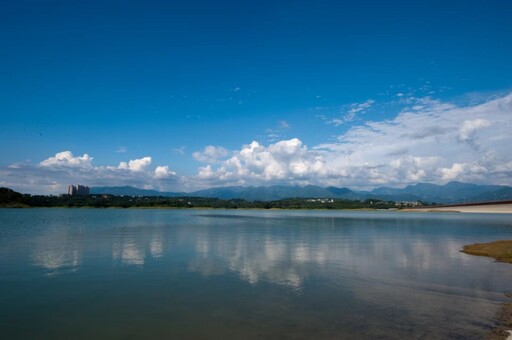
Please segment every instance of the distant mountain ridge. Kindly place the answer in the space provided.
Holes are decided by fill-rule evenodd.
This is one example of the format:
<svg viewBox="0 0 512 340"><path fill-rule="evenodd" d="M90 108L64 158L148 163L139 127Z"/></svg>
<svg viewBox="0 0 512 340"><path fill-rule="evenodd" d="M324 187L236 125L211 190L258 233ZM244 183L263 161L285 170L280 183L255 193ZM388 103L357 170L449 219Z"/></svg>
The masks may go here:
<svg viewBox="0 0 512 340"><path fill-rule="evenodd" d="M178 197L187 195L186 193L168 192L162 192L154 190L142 189L137 188L130 186L125 186L109 187L105 186L103 187L94 187L90 188L90 193L98 195L99 194L107 194L121 196L155 196L174 197Z"/></svg>
<svg viewBox="0 0 512 340"><path fill-rule="evenodd" d="M138 196L153 196L176 197L190 196L226 199L242 199L250 201L269 201L290 198L334 198L355 200L376 199L396 201L416 201L433 202L442 204L485 201L506 200L512 199L512 187L496 185L480 185L458 182L450 182L444 185L438 185L426 183L420 183L399 188L380 187L370 191L356 191L346 188L311 186L279 186L257 187L251 186L247 187L237 186L211 188L187 193L183 192L161 192L154 190L140 189L129 186L117 187L91 187L91 194L104 194Z"/></svg>

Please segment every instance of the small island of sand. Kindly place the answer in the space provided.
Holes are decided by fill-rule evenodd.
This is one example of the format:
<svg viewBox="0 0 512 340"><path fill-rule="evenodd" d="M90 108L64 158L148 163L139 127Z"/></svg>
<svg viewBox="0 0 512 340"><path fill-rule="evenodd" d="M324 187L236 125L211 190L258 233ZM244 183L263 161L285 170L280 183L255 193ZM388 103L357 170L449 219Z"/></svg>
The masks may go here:
<svg viewBox="0 0 512 340"><path fill-rule="evenodd" d="M481 243L464 246L461 251L468 254L479 256L486 256L495 258L499 262L512 263L512 240L503 240L487 243ZM499 326L493 329L487 338L491 340L505 339L510 340L512 339L512 302L506 302L497 314L497 321L499 322ZM512 298L512 293L507 293L506 296Z"/></svg>
<svg viewBox="0 0 512 340"><path fill-rule="evenodd" d="M499 262L512 263L512 240L504 240L487 243L480 243L469 245L464 246L461 251L468 254L479 256L486 256L495 258Z"/></svg>
<svg viewBox="0 0 512 340"><path fill-rule="evenodd" d="M507 201L505 202L491 202L483 204L477 204L473 203L469 204L454 205L450 205L430 207L429 206L414 208L403 209L402 211L415 212L449 212L472 213L495 213L512 214L512 203Z"/></svg>

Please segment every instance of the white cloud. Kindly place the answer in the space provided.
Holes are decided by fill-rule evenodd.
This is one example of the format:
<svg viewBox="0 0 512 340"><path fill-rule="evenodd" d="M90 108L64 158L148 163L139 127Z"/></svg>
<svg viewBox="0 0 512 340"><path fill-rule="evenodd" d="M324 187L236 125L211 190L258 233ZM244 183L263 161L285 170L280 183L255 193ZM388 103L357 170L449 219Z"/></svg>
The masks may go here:
<svg viewBox="0 0 512 340"><path fill-rule="evenodd" d="M266 135L266 141L269 142L273 142L278 141L278 140L283 138L283 137L286 133L289 128L290 130L290 125L287 121L283 120L282 120L278 122L278 126L275 128L270 128L266 129L265 133Z"/></svg>
<svg viewBox="0 0 512 340"><path fill-rule="evenodd" d="M125 169L138 172L145 171L151 163L153 158L149 157L142 157L144 158L131 160L127 163L128 162L121 162L118 167L120 169Z"/></svg>
<svg viewBox="0 0 512 340"><path fill-rule="evenodd" d="M74 157L71 151L64 151L58 153L53 157L51 157L39 163L40 166L47 167L68 167L87 168L91 168L91 162L93 158L86 154L80 157Z"/></svg>
<svg viewBox="0 0 512 340"><path fill-rule="evenodd" d="M343 116L332 119L326 119L327 123L337 126L356 120L359 114L365 113L375 102L373 99L369 99L362 103L354 103L348 106L342 109Z"/></svg>
<svg viewBox="0 0 512 340"><path fill-rule="evenodd" d="M235 152L231 158L221 163L200 168L198 175L201 179L213 181L217 184L267 184L278 183L330 185L356 187L373 187L383 185L399 186L420 181L442 183L451 180L505 184L512 184L512 155L509 150L512 140L512 95L477 105L461 107L428 98L407 98L412 107L401 112L393 119L377 122L367 122L349 129L347 133L340 135L334 143L322 144L309 148L296 138L276 142L266 146L254 141Z"/></svg>
<svg viewBox="0 0 512 340"><path fill-rule="evenodd" d="M182 155L186 154L185 153L186 146L182 146L177 148L172 148L171 150L176 153Z"/></svg>
<svg viewBox="0 0 512 340"><path fill-rule="evenodd" d="M156 179L165 179L170 177L171 176L175 176L176 174L175 172L171 171L170 171L168 166L157 166L154 173Z"/></svg>
<svg viewBox="0 0 512 340"><path fill-rule="evenodd" d="M453 163L450 168L441 168L440 170L443 180L448 181L457 179L461 180L465 180L467 178L470 180L476 178L482 179L481 175L485 174L488 170L486 168L477 162L467 164L469 163Z"/></svg>
<svg viewBox="0 0 512 340"><path fill-rule="evenodd" d="M472 120L465 120L462 124L459 130L459 136L460 140L465 141L471 140L474 136L478 130L483 129L481 128L489 127L491 124L488 120L480 118Z"/></svg>
<svg viewBox="0 0 512 340"><path fill-rule="evenodd" d="M355 114L363 111L371 107L375 102L374 100L370 99L369 98L366 102L360 103L356 103L352 104L350 109L348 112L352 114Z"/></svg>
<svg viewBox="0 0 512 340"><path fill-rule="evenodd" d="M183 180L166 166L158 166L152 170L151 166L152 158L149 156L120 163L119 166L93 166L91 157L86 154L80 157L76 157L69 151L63 151L37 164L25 163L18 163L0 169L0 185L25 193L57 194L66 192L67 185L77 183L90 186L119 186L128 185L143 188L167 190L181 185Z"/></svg>
<svg viewBox="0 0 512 340"><path fill-rule="evenodd" d="M208 165L204 167L200 167L198 173L199 178L211 178L214 174L210 165Z"/></svg>
<svg viewBox="0 0 512 340"><path fill-rule="evenodd" d="M228 150L222 147L209 145L205 147L202 151L192 153L194 159L201 162L206 163L215 163L226 157L229 153Z"/></svg>
<svg viewBox="0 0 512 340"><path fill-rule="evenodd" d="M266 147L255 141L248 145L243 146L241 150L237 152L229 159L224 162L215 170L210 166L200 168L199 177L206 179L215 178L224 181L239 181L246 182L259 181L288 180L293 181L305 178L312 174L318 174L324 167L321 157L314 151L308 150L298 138L280 141Z"/></svg>
<svg viewBox="0 0 512 340"><path fill-rule="evenodd" d="M148 156L121 163L117 166L93 166L91 157L87 154L75 156L69 151L63 151L39 163L17 163L0 168L0 186L6 186L23 192L62 193L69 183L78 183L94 186L130 185L165 190L192 190L219 185L260 185L283 184L348 186L356 189L380 186L402 186L420 181L440 184L453 180L470 182L512 185L512 133L512 93L504 97L469 106L459 106L428 98L403 97L409 107L390 120L362 122L354 126L331 142L308 147L298 138L285 139L265 144L255 141L243 146L238 150L231 151L219 146L208 146L192 155L195 159L205 163L194 176L178 176L165 165L152 167L152 158ZM353 106L356 111L374 103L367 102L366 106Z"/></svg>
<svg viewBox="0 0 512 340"><path fill-rule="evenodd" d="M283 120L282 119L279 123L279 127L282 129L289 129L290 127L289 123L287 121Z"/></svg>

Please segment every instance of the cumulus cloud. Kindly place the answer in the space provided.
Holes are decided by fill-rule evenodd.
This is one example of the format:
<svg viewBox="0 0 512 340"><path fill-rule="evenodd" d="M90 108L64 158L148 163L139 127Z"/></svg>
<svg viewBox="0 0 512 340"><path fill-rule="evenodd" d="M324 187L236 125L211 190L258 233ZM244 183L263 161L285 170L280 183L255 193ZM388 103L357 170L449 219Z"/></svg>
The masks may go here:
<svg viewBox="0 0 512 340"><path fill-rule="evenodd" d="M244 146L229 159L225 161L214 171L210 165L200 168L199 173L199 177L205 179L217 178L223 181L230 181L251 182L255 181L298 180L305 178L312 174L317 174L325 168L322 158L316 151L311 151L297 138L280 141L266 147L256 141Z"/></svg>
<svg viewBox="0 0 512 340"><path fill-rule="evenodd" d="M153 158L149 157L142 157L144 158L131 160L128 162L122 162L120 163L118 168L121 169L126 169L132 171L141 172L146 170L151 163Z"/></svg>
<svg viewBox="0 0 512 340"><path fill-rule="evenodd" d="M215 163L226 157L229 153L228 150L222 147L210 145L205 147L202 151L194 152L192 155L195 160L205 163Z"/></svg>
<svg viewBox="0 0 512 340"><path fill-rule="evenodd" d="M171 171L170 171L168 166L157 166L154 172L154 175L156 179L165 179L170 177L171 176L175 176L176 174L175 172Z"/></svg>
<svg viewBox="0 0 512 340"><path fill-rule="evenodd" d="M471 106L459 106L427 98L408 98L411 107L402 111L393 119L375 122L369 121L351 128L334 142L317 145L309 149L299 138L277 141L266 146L254 141L233 153L232 157L218 164L209 164L199 169L198 177L205 180L215 180L217 184L257 184L284 183L330 185L356 187L373 187L383 185L399 186L421 181L439 183L454 180L477 182L492 182L498 184L512 184L512 155L509 150L512 139L512 95Z"/></svg>
<svg viewBox="0 0 512 340"><path fill-rule="evenodd" d="M91 157L86 154L75 157L71 151L63 151L36 164L26 163L17 163L0 169L0 186L9 187L22 192L31 193L55 194L64 193L67 185L78 183L91 186L114 186L129 185L142 188L167 190L171 186L177 186L181 180L168 166L158 166L153 169L151 168L152 158L148 156L138 159L134 159L127 162L122 162L117 166L93 166Z"/></svg>
<svg viewBox="0 0 512 340"><path fill-rule="evenodd" d="M443 180L447 181L456 179L463 180L467 178L470 179L479 175L484 175L488 170L482 165L477 162L471 163L453 163L451 167L447 168L440 168L441 175Z"/></svg>
<svg viewBox="0 0 512 340"><path fill-rule="evenodd" d="M89 155L76 156L70 151L63 151L36 164L26 163L16 163L0 169L0 186L6 186L23 192L60 193L72 182L95 186L130 185L165 190L191 190L224 185L264 185L279 184L337 186L345 186L357 189L381 186L400 186L420 182L427 182L441 184L453 180L469 182L512 185L512 154L510 150L512 139L512 94L507 96L472 105L460 106L428 98L402 97L408 106L391 119L380 121L361 121L327 143L307 146L298 138L276 140L265 144L255 140L237 150L228 150L220 146L211 145L193 154L193 158L204 163L193 176L179 176L165 165L152 166L152 158L148 156L123 162L116 166L94 166ZM374 102L352 107L355 114L361 113Z"/></svg>
<svg viewBox="0 0 512 340"><path fill-rule="evenodd" d="M55 154L55 156L49 158L39 163L40 166L45 167L64 167L87 168L91 168L91 162L93 158L86 154L80 157L80 156L75 157L71 151L64 151Z"/></svg>

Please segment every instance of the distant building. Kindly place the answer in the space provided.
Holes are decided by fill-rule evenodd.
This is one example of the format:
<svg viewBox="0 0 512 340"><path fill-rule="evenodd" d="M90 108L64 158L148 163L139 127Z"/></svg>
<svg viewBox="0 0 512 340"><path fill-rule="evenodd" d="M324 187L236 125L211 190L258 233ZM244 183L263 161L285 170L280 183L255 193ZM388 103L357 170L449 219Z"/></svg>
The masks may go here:
<svg viewBox="0 0 512 340"><path fill-rule="evenodd" d="M327 198L323 199L322 198L318 198L316 199L308 199L307 202L316 202L325 204L326 203L334 203L334 199L330 198L332 199Z"/></svg>
<svg viewBox="0 0 512 340"><path fill-rule="evenodd" d="M420 201L397 201L396 203L395 201L395 206L406 207L416 207L423 206L423 203Z"/></svg>
<svg viewBox="0 0 512 340"><path fill-rule="evenodd" d="M90 189L88 186L78 185L77 186L73 185L69 185L68 188L68 195L74 196L79 195L89 195L90 193Z"/></svg>

